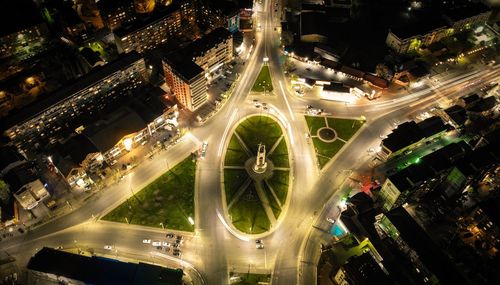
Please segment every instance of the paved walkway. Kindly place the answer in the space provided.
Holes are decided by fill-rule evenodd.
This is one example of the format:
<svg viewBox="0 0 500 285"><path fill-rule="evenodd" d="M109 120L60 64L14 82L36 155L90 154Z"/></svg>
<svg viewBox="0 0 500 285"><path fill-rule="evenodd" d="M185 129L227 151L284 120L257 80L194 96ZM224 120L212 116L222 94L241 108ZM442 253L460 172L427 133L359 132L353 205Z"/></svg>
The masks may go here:
<svg viewBox="0 0 500 285"><path fill-rule="evenodd" d="M237 132L235 130L234 134L240 143L240 144L243 148L249 157L250 157L254 156L246 144L241 138Z"/></svg>
<svg viewBox="0 0 500 285"><path fill-rule="evenodd" d="M270 206L269 200L266 194L262 188L262 181L255 181L255 186L256 192L257 192L262 205L271 224L271 227L275 225L276 225L276 218Z"/></svg>
<svg viewBox="0 0 500 285"><path fill-rule="evenodd" d="M242 195L248 187L253 180L251 178L247 178L243 185L239 188L232 200L228 205L228 210L230 209L235 202L237 202Z"/></svg>
<svg viewBox="0 0 500 285"><path fill-rule="evenodd" d="M268 154L268 156L272 154L275 149L279 144L283 138L283 136L284 138L283 133L276 141L269 151L268 152L267 156Z"/></svg>

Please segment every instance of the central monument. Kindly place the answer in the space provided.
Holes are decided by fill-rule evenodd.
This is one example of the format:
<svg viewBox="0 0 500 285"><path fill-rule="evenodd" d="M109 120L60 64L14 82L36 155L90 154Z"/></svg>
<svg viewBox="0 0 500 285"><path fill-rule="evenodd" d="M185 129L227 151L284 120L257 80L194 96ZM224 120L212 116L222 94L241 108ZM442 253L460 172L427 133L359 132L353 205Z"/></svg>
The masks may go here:
<svg viewBox="0 0 500 285"><path fill-rule="evenodd" d="M253 167L253 171L257 173L263 173L265 172L267 167L266 156L266 152L265 145L264 145L261 143L259 143L258 148L257 155L254 166Z"/></svg>

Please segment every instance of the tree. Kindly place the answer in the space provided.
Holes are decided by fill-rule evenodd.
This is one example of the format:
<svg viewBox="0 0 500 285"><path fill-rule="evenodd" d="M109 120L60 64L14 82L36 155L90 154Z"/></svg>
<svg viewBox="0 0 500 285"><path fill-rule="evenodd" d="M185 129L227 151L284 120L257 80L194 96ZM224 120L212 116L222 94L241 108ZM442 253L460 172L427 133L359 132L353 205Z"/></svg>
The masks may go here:
<svg viewBox="0 0 500 285"><path fill-rule="evenodd" d="M382 78L387 79L389 80L391 76L391 72L388 67L384 64L377 64L376 68L376 72L377 76L381 77Z"/></svg>
<svg viewBox="0 0 500 285"><path fill-rule="evenodd" d="M4 203L8 201L10 198L10 193L9 186L6 182L1 179L0 180L0 203Z"/></svg>

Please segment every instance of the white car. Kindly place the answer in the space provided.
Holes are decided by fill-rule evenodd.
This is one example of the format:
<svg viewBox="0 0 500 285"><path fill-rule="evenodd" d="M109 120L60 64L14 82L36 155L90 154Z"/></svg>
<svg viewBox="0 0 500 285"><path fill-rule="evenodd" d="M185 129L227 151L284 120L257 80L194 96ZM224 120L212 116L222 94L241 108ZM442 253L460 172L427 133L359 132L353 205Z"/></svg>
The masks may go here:
<svg viewBox="0 0 500 285"><path fill-rule="evenodd" d="M332 224L336 223L335 222L335 220L331 218L326 218L326 220Z"/></svg>
<svg viewBox="0 0 500 285"><path fill-rule="evenodd" d="M105 244L104 249L108 250L112 250L114 248L110 245L106 245Z"/></svg>
<svg viewBox="0 0 500 285"><path fill-rule="evenodd" d="M203 158L205 157L208 144L208 142L204 141L202 145L200 156L201 159L205 159Z"/></svg>
<svg viewBox="0 0 500 285"><path fill-rule="evenodd" d="M151 240L149 239L144 239L143 242L145 244L150 244L151 242Z"/></svg>
<svg viewBox="0 0 500 285"><path fill-rule="evenodd" d="M171 245L169 242L164 242L163 241L162 246L167 247Z"/></svg>
<svg viewBox="0 0 500 285"><path fill-rule="evenodd" d="M156 246L162 246L162 242L158 241L154 241L152 242L152 246L158 247Z"/></svg>

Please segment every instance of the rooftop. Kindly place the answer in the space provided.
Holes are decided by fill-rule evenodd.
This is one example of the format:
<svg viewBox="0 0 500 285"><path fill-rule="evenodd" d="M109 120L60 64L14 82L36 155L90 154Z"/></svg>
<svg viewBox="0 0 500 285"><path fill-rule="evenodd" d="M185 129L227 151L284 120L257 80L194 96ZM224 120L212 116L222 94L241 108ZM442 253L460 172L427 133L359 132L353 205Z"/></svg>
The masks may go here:
<svg viewBox="0 0 500 285"><path fill-rule="evenodd" d="M204 73L204 70L190 59L182 59L176 51L167 55L162 60L167 63L179 77L181 77L184 81L189 82L198 76Z"/></svg>
<svg viewBox="0 0 500 285"><path fill-rule="evenodd" d="M134 51L133 51L122 56L116 60L101 67L97 67L91 72L79 78L73 83L66 86L51 94L24 107L19 111L2 119L1 129L5 130L11 127L24 122L27 120L36 116L40 113L54 105L70 97L76 93L101 81L106 77L117 72L121 71L128 66L142 59L141 55Z"/></svg>
<svg viewBox="0 0 500 285"><path fill-rule="evenodd" d="M83 132L101 153L105 153L118 143L122 138L126 136L141 130L147 127L147 123L133 110L127 107L123 107L110 114L102 120L100 120L89 126Z"/></svg>
<svg viewBox="0 0 500 285"><path fill-rule="evenodd" d="M471 106L467 108L467 111L474 112L484 112L490 110L496 106L497 104L497 100L496 96L491 96L480 99L478 102L477 100L472 106Z"/></svg>
<svg viewBox="0 0 500 285"><path fill-rule="evenodd" d="M415 250L422 261L425 265L439 280L441 284L464 284L464 279L454 265L446 255L444 255L438 245L434 243L430 237L426 233L409 214L403 207L398 207L386 213L387 217L400 233L400 237L413 249Z"/></svg>
<svg viewBox="0 0 500 285"><path fill-rule="evenodd" d="M328 34L326 30L327 24L326 26L327 18L325 12L311 11L303 11L300 15L300 36L318 34L326 37Z"/></svg>
<svg viewBox="0 0 500 285"><path fill-rule="evenodd" d="M123 25L114 31L114 34L120 38L121 38L135 32L143 29L150 25L155 24L153 23L158 22L168 17L173 13L179 10L179 1L174 1L171 5L167 6L157 6L152 13L144 14L137 14L139 17L137 19L130 23Z"/></svg>
<svg viewBox="0 0 500 285"><path fill-rule="evenodd" d="M127 263L112 259L101 257L89 257L56 250L50 248L44 247L31 258L27 266L28 269L53 274L57 276L63 276L72 279L81 281L87 284L104 285L182 285L183 270L179 269L171 269L144 263Z"/></svg>
<svg viewBox="0 0 500 285"><path fill-rule="evenodd" d="M226 28L220 27L215 29L208 34L193 42L185 49L183 50L186 56L192 58L203 55L208 50L232 37L232 35Z"/></svg>
<svg viewBox="0 0 500 285"><path fill-rule="evenodd" d="M350 88L345 86L341 83L335 82L331 82L330 84L326 85L323 86L323 90L325 91L332 92L350 93Z"/></svg>
<svg viewBox="0 0 500 285"><path fill-rule="evenodd" d="M12 193L18 192L17 191L26 184L35 180L38 179L38 170L34 162L27 162L13 168L7 172L4 176L4 181L8 184Z"/></svg>
<svg viewBox="0 0 500 285"><path fill-rule="evenodd" d="M435 116L427 119L421 122L417 123L413 121L406 122L400 125L389 134L387 138L382 141L383 145L393 152L395 152L421 140L424 138L429 137L447 129L447 126L443 122L440 117Z"/></svg>
<svg viewBox="0 0 500 285"><path fill-rule="evenodd" d="M455 22L460 20L469 18L483 13L488 12L492 9L480 2L474 2L468 1L461 4L455 4L450 6L452 7L446 13L446 17L452 21Z"/></svg>
<svg viewBox="0 0 500 285"><path fill-rule="evenodd" d="M456 105L455 105L451 107L444 110L444 111L454 122L460 126L464 124L467 120L468 118L465 110L463 107Z"/></svg>
<svg viewBox="0 0 500 285"><path fill-rule="evenodd" d="M447 21L443 18L439 12L431 9L425 9L420 11L416 10L402 12L398 20L395 21L394 25L390 27L390 30L399 38L403 40L404 39L419 35L423 35L433 30L448 27Z"/></svg>
<svg viewBox="0 0 500 285"><path fill-rule="evenodd" d="M350 257L347 261L348 262L342 266L349 280L349 284L363 285L380 284L388 284L389 282L388 278L374 259L369 253L363 253L362 255Z"/></svg>
<svg viewBox="0 0 500 285"><path fill-rule="evenodd" d="M17 150L14 146L4 146L0 147L0 171L1 171L6 168L6 167L12 163L19 161L25 160L25 159Z"/></svg>

